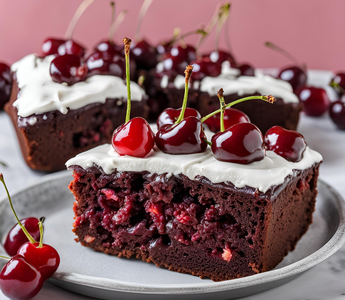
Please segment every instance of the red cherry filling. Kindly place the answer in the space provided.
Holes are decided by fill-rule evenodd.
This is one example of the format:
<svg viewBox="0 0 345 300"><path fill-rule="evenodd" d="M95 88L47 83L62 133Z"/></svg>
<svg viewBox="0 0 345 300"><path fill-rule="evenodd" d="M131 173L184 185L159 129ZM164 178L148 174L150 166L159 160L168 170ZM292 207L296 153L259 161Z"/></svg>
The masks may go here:
<svg viewBox="0 0 345 300"><path fill-rule="evenodd" d="M155 67L157 63L157 56L156 49L150 45L147 41L143 40L142 40L137 43L132 45L131 50L131 52L136 63L138 68L148 70Z"/></svg>
<svg viewBox="0 0 345 300"><path fill-rule="evenodd" d="M192 77L191 75L192 80L200 80L207 76L214 77L220 76L222 68L221 64L213 62L208 58L203 58L192 62L191 65L193 65L193 70Z"/></svg>
<svg viewBox="0 0 345 300"><path fill-rule="evenodd" d="M39 271L28 263L27 263L23 257L19 255L15 255L5 265L0 273L0 288L3 294L11 299L17 299L24 300L33 298L41 289L44 281Z"/></svg>
<svg viewBox="0 0 345 300"><path fill-rule="evenodd" d="M333 102L330 106L329 110L330 116L332 120L337 126L339 129L344 130L345 130L345 102L341 100L340 100Z"/></svg>
<svg viewBox="0 0 345 300"><path fill-rule="evenodd" d="M249 123L250 121L249 117L244 113L243 112L233 108L226 108L224 112L224 127L225 129L230 127L238 123ZM207 119L204 123L208 126L211 131L216 132L220 131L220 113L219 113Z"/></svg>
<svg viewBox="0 0 345 300"><path fill-rule="evenodd" d="M298 162L303 158L303 154L305 150L307 145L305 140L303 136L299 133L295 131L285 129L279 126L274 126L267 131L265 135L265 141L266 149L272 151L281 156L287 160L293 162Z"/></svg>
<svg viewBox="0 0 345 300"><path fill-rule="evenodd" d="M247 164L264 159L265 154L265 150L262 133L253 123L239 123L227 128L225 131L217 133L212 137L212 151L216 159L222 161L244 164Z"/></svg>
<svg viewBox="0 0 345 300"><path fill-rule="evenodd" d="M153 148L154 144L154 135L150 126L146 120L139 117L137 117L130 120L126 123L118 127L114 132L112 138L112 145L115 151L121 155L127 155L137 157L144 157L150 153Z"/></svg>
<svg viewBox="0 0 345 300"><path fill-rule="evenodd" d="M18 249L18 255L22 255L27 263L34 267L41 273L43 280L50 278L57 269L60 263L60 257L56 249L49 245L43 244L42 247L39 247L39 243L34 244L27 242Z"/></svg>
<svg viewBox="0 0 345 300"><path fill-rule="evenodd" d="M75 55L81 57L83 57L85 53L85 47L77 43L72 40L67 40L58 47L58 53L60 56L68 54L69 55Z"/></svg>
<svg viewBox="0 0 345 300"><path fill-rule="evenodd" d="M20 247L27 242L28 242L28 239L18 224L16 224L9 232L6 238L3 246L6 251L10 256L14 256L17 252ZM27 230L32 236L35 241L39 240L40 236L39 226L38 224L39 220L37 218L29 217L31 218L26 218L21 220L21 222Z"/></svg>
<svg viewBox="0 0 345 300"><path fill-rule="evenodd" d="M323 114L328 108L330 101L326 92L324 89L320 88L305 86L299 90L297 94L304 107L303 109L306 114L310 116L319 116Z"/></svg>
<svg viewBox="0 0 345 300"><path fill-rule="evenodd" d="M189 154L202 152L206 150L207 146L205 133L204 133L202 128L202 124L198 118L190 116L184 119L178 124L170 125L169 124L161 126L156 135L155 139L157 147L161 150L166 153L173 154Z"/></svg>
<svg viewBox="0 0 345 300"><path fill-rule="evenodd" d="M296 66L292 66L281 70L278 76L279 79L281 79L290 83L292 87L294 92L296 93L298 89L305 85L307 82L307 74L300 68Z"/></svg>
<svg viewBox="0 0 345 300"><path fill-rule="evenodd" d="M12 79L10 67L4 63L0 63L0 109L2 109L5 103L9 101L12 85Z"/></svg>
<svg viewBox="0 0 345 300"><path fill-rule="evenodd" d="M58 54L58 50L59 46L66 42L66 40L62 39L51 38L47 38L42 44L41 48L42 52L43 55L46 56L56 54Z"/></svg>
<svg viewBox="0 0 345 300"><path fill-rule="evenodd" d="M168 108L161 113L157 119L156 123L159 130L161 126L168 124L172 125L176 122L181 112L182 108L178 109ZM192 108L186 108L185 111L184 117L192 116L197 118L198 119L202 118L200 114L196 109Z"/></svg>
<svg viewBox="0 0 345 300"><path fill-rule="evenodd" d="M72 85L78 82L86 80L87 70L87 65L83 62L82 62L81 58L75 55L62 55L64 56L59 56L54 59L51 63L50 68L50 74L54 82L61 83L65 82L69 85Z"/></svg>
<svg viewBox="0 0 345 300"><path fill-rule="evenodd" d="M104 51L105 52L96 52L92 54L87 58L86 62L88 69L88 76L99 75L112 75L120 77L124 79L125 77L125 63L124 59L117 54L112 54L108 52Z"/></svg>

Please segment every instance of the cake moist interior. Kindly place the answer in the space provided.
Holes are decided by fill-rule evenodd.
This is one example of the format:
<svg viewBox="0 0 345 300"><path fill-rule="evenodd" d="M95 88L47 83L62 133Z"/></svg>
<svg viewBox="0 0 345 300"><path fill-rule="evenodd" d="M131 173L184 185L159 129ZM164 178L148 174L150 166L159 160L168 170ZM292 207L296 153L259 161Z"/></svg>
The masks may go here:
<svg viewBox="0 0 345 300"><path fill-rule="evenodd" d="M113 255L129 257L134 256L148 262L177 271L210 278L216 281L251 275L270 269L277 265L289 251L293 250L298 240L306 231L311 221L315 202L318 167L314 166L304 171L294 171L294 175L288 177L282 185L273 187L264 194L250 187L238 188L226 183L214 184L204 177L192 180L182 174L177 176L167 173L158 175L147 172L115 172L106 175L100 167L93 167L85 170L79 166L74 166L74 179L69 186L75 197L74 210L75 214L74 231L78 237L77 241L85 246Z"/></svg>

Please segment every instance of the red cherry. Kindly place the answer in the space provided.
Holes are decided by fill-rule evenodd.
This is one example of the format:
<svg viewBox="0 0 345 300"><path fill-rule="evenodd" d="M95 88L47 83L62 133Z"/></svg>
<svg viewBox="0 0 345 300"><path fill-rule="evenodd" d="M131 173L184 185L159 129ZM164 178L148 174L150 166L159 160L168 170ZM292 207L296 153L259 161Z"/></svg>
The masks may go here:
<svg viewBox="0 0 345 300"><path fill-rule="evenodd" d="M156 72L160 77L164 75L167 75L171 77L179 74L183 74L183 73L185 69L188 64L186 60L181 60L181 58L177 56L172 56L171 54L167 54L163 56L162 64L162 68L158 68L161 64L157 65Z"/></svg>
<svg viewBox="0 0 345 300"><path fill-rule="evenodd" d="M87 58L86 62L88 69L88 77L95 75L112 75L120 77L124 79L126 74L125 69L125 60L117 54L112 54L108 52L104 51L105 52L96 52L92 54Z"/></svg>
<svg viewBox="0 0 345 300"><path fill-rule="evenodd" d="M176 122L180 114L182 108L176 109L171 108L167 108L161 113L157 119L156 123L159 130L161 126L168 124L172 125ZM187 117L192 116L197 118L198 119L202 118L200 114L196 109L192 108L188 108L188 106L185 110L184 117Z"/></svg>
<svg viewBox="0 0 345 300"><path fill-rule="evenodd" d="M9 232L6 238L3 246L6 251L10 256L14 256L17 252L20 247L27 242L28 242L28 240L26 236L18 224L16 224ZM37 218L29 217L31 218L26 218L21 220L21 222L31 235L32 236L34 240L38 241L40 237L39 225L38 224L39 220Z"/></svg>
<svg viewBox="0 0 345 300"><path fill-rule="evenodd" d="M332 79L330 83L336 83L340 88L340 89L336 86L334 86L334 88L337 92L339 96L344 93L345 87L345 73L341 72L339 72L335 74L335 75Z"/></svg>
<svg viewBox="0 0 345 300"><path fill-rule="evenodd" d="M41 48L43 56L53 55L54 54L58 54L58 49L60 45L66 42L66 40L62 39L51 38L47 38L42 44Z"/></svg>
<svg viewBox="0 0 345 300"><path fill-rule="evenodd" d="M113 55L118 54L123 50L123 46L120 47L115 45L115 44L111 42L107 39L102 41L98 44L96 45L94 50L97 52L105 52L109 54L109 55ZM118 47L119 48L121 49L119 51Z"/></svg>
<svg viewBox="0 0 345 300"><path fill-rule="evenodd" d="M323 114L328 108L330 101L326 92L324 89L320 88L305 86L299 90L297 94L301 102L303 103L304 107L303 109L306 114L310 116L319 116Z"/></svg>
<svg viewBox="0 0 345 300"><path fill-rule="evenodd" d="M83 57L85 53L85 47L79 44L72 40L67 40L58 47L58 53L60 56L68 54L69 55L75 55L81 57Z"/></svg>
<svg viewBox="0 0 345 300"><path fill-rule="evenodd" d="M38 247L39 243L34 244L27 242L18 249L18 255L23 256L26 262L37 269L41 274L43 279L45 280L51 277L57 269L60 263L60 257L57 251L53 247L49 245L43 244L42 247Z"/></svg>
<svg viewBox="0 0 345 300"><path fill-rule="evenodd" d="M205 57L192 62L191 61L191 65L193 65L193 70L192 77L191 75L192 80L200 80L207 76L214 77L218 77L221 73L222 67L220 63L216 63L211 61L209 58Z"/></svg>
<svg viewBox="0 0 345 300"><path fill-rule="evenodd" d="M156 49L152 46L146 41L142 40L135 44L133 42L131 49L131 53L136 63L138 68L146 70L148 70L155 67L157 63L157 56Z"/></svg>
<svg viewBox="0 0 345 300"><path fill-rule="evenodd" d="M337 126L339 129L344 130L345 130L345 102L341 100L339 100L334 102L330 105L329 110L330 116L332 120Z"/></svg>
<svg viewBox="0 0 345 300"><path fill-rule="evenodd" d="M50 74L54 82L62 83L65 82L69 85L72 85L78 82L86 80L87 70L87 65L83 62L82 62L81 58L75 55L62 55L64 56L59 56L54 59L51 63L50 68Z"/></svg>
<svg viewBox="0 0 345 300"><path fill-rule="evenodd" d="M273 126L266 132L265 137L265 141L266 149L274 152L289 161L296 162L300 161L303 157L303 154L305 150L307 145L305 140L303 136L299 133L295 131L285 129L279 126Z"/></svg>
<svg viewBox="0 0 345 300"><path fill-rule="evenodd" d="M221 64L225 61L229 61L230 62L230 66L234 68L236 67L236 63L234 58L231 54L231 53L226 51L220 50L216 51L214 51L207 55L203 55L206 56L208 56L212 62Z"/></svg>
<svg viewBox="0 0 345 300"><path fill-rule="evenodd" d="M247 64L242 64L238 66L238 68L240 71L242 76L255 76L255 71L253 67L251 65Z"/></svg>
<svg viewBox="0 0 345 300"><path fill-rule="evenodd" d="M170 55L179 59L179 61L185 61L189 64L193 61L197 59L196 51L195 47L190 45L186 45L183 47L179 45L180 46L173 46L170 50Z"/></svg>
<svg viewBox="0 0 345 300"><path fill-rule="evenodd" d="M216 159L222 161L244 164L247 164L264 159L265 153L265 149L262 134L258 127L251 123L238 123L226 129L225 131L216 133L212 138L212 151Z"/></svg>
<svg viewBox="0 0 345 300"><path fill-rule="evenodd" d="M232 108L226 108L224 112L224 128L226 129L238 123L250 123L250 120L248 116L243 112L239 110ZM208 126L211 131L216 132L220 131L220 113L217 114L207 119L204 123Z"/></svg>
<svg viewBox="0 0 345 300"><path fill-rule="evenodd" d="M140 117L136 117L123 124L116 129L115 130L112 137L112 145L114 149L118 154L123 155L127 155L137 157L144 157L149 154L152 149L154 145L154 135L150 126L146 120Z"/></svg>
<svg viewBox="0 0 345 300"><path fill-rule="evenodd" d="M296 91L307 83L307 74L300 68L296 66L292 66L281 70L278 76L278 78L288 82L290 83L292 87L294 92L296 92Z"/></svg>
<svg viewBox="0 0 345 300"><path fill-rule="evenodd" d="M156 50L159 55L163 55L162 54L170 52L170 51L172 47L172 41L170 40L168 41L159 42L156 46Z"/></svg>
<svg viewBox="0 0 345 300"><path fill-rule="evenodd" d="M203 131L202 124L198 118L190 116L182 120L180 123L172 125L167 124L162 126L158 131L155 139L157 147L161 150L166 153L173 154L189 154L202 152L206 150L207 146L205 133Z"/></svg>
<svg viewBox="0 0 345 300"><path fill-rule="evenodd" d="M7 64L3 63L0 63L0 109L2 109L5 104L6 103L7 103L10 97L11 90L12 86L12 77L10 68Z"/></svg>
<svg viewBox="0 0 345 300"><path fill-rule="evenodd" d="M16 255L10 259L3 268L0 274L0 288L3 294L11 299L25 300L33 298L41 289L44 281L39 271L25 261L23 257L19 255Z"/></svg>

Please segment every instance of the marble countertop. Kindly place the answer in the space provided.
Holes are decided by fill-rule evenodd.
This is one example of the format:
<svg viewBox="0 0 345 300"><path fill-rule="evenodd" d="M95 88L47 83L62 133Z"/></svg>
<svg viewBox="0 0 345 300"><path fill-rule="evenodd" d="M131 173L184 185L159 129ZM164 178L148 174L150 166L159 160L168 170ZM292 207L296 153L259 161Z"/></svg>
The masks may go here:
<svg viewBox="0 0 345 300"><path fill-rule="evenodd" d="M338 252L320 264L290 282L271 290L241 299L252 300L265 300L269 299L292 300L304 300L308 299L313 300L345 300L345 245ZM319 118L313 118L302 115L298 129L305 137L309 146L322 154L324 158L320 171L320 178L333 187L345 198L345 131L338 130L326 114ZM0 172L4 173L8 188L12 193L23 186L25 186L45 175L45 173L34 171L27 167L22 157L15 133L9 118L4 112L0 112L0 160L7 163L7 167L0 165ZM61 289L49 283L45 283L43 288L39 294L33 299L38 300L44 300L48 299L52 300L67 299L73 300L86 299L92 299L87 297L75 294ZM322 81L318 76L312 77L314 85L321 85L329 80L330 72L322 75ZM8 299L0 291L0 300ZM3 188L0 188L0 198L5 195Z"/></svg>

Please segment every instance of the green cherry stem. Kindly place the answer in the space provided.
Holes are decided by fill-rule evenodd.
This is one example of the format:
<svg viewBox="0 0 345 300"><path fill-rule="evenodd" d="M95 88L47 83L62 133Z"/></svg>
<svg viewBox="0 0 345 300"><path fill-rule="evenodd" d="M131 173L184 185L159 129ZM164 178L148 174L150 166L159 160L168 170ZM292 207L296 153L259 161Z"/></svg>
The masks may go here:
<svg viewBox="0 0 345 300"><path fill-rule="evenodd" d="M189 80L192 74L193 66L189 65L188 65L185 70L185 89L183 102L181 111L179 116L175 123L176 124L180 123L183 120L187 104L189 87Z"/></svg>
<svg viewBox="0 0 345 300"><path fill-rule="evenodd" d="M330 86L335 89L337 89L343 94L345 94L345 89L343 88L337 83L333 81L332 80L329 84L329 86Z"/></svg>
<svg viewBox="0 0 345 300"><path fill-rule="evenodd" d="M224 112L225 102L223 94L224 92L222 88L218 91L217 95L220 101L220 106L221 110L220 115L220 132L223 132L225 130L224 125Z"/></svg>
<svg viewBox="0 0 345 300"><path fill-rule="evenodd" d="M42 248L43 246L43 234L44 230L43 227L43 223L45 219L45 217L41 217L38 224L39 225L40 237L39 246L36 248Z"/></svg>
<svg viewBox="0 0 345 300"><path fill-rule="evenodd" d="M126 117L125 121L126 123L130 120L131 104L131 96L130 79L130 75L129 56L131 41L131 39L130 39L126 37L123 39L125 51L126 72L127 94L127 106Z"/></svg>
<svg viewBox="0 0 345 300"><path fill-rule="evenodd" d="M242 98L225 105L224 107L217 110L207 115L200 120L202 123L208 119L209 118L221 112L222 110L245 101L259 99L257 100L262 100L266 102L272 103L276 101L276 98L270 95L266 96L253 96Z"/></svg>
<svg viewBox="0 0 345 300"><path fill-rule="evenodd" d="M1 258L9 260L12 258L0 255L0 259Z"/></svg>
<svg viewBox="0 0 345 300"><path fill-rule="evenodd" d="M3 167L7 167L7 164L1 161L0 160L0 165L5 166Z"/></svg>
<svg viewBox="0 0 345 300"><path fill-rule="evenodd" d="M111 10L112 10L111 21L108 33L108 37L109 43L113 44L113 25L115 18L115 2L111 1L113 2L110 2Z"/></svg>
<svg viewBox="0 0 345 300"><path fill-rule="evenodd" d="M154 0L144 0L144 1L141 7L138 18L136 31L134 41L137 42L139 41L140 37L140 31L142 22L146 13L153 1Z"/></svg>
<svg viewBox="0 0 345 300"><path fill-rule="evenodd" d="M19 219L14 209L10 195L8 190L2 173L0 173L0 180L3 184L7 194L9 201L10 206L13 213L19 225L26 236L31 243L36 243L36 242L27 230L22 224Z"/></svg>
<svg viewBox="0 0 345 300"><path fill-rule="evenodd" d="M219 17L216 30L216 46L215 51L218 51L219 42L220 34L224 24L229 17L230 13L230 3L226 3L220 7Z"/></svg>

